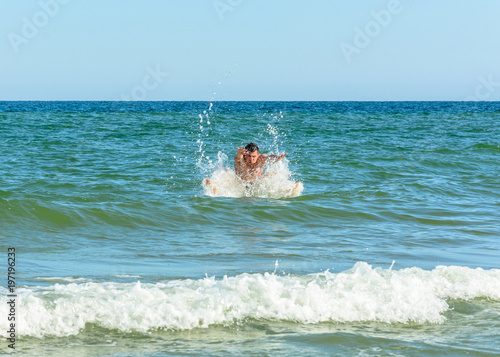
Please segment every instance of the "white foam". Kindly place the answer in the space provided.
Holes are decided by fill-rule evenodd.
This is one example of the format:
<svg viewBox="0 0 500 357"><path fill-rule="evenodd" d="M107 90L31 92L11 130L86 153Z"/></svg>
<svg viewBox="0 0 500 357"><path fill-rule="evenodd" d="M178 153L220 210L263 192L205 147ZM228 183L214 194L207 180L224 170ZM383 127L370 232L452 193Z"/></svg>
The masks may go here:
<svg viewBox="0 0 500 357"><path fill-rule="evenodd" d="M308 324L323 322L344 322L373 321L389 323L443 323L445 319L443 313L449 309L447 300L483 298L500 301L500 270L487 270L453 266L440 266L430 271L414 268L395 270L374 268L366 263L358 263L351 269L341 273L326 272L304 276L280 276L272 273L258 274L245 274L219 279L208 277L198 280L179 280L166 283L146 284L138 283L114 283L56 284L49 287L27 288L17 288L17 317L18 334L40 337L51 335L64 336L77 334L89 323L126 332L132 331L145 332L156 329L182 329L205 328L215 324L243 323L248 319L284 321ZM6 289L0 287L0 316L7 316ZM7 329L7 319L3 317L0 321L0 330L4 336Z"/></svg>
<svg viewBox="0 0 500 357"><path fill-rule="evenodd" d="M291 180L292 175L288 167L288 161L284 159L276 163L266 165L266 169L259 179L250 182L241 180L235 173L233 169L228 165L227 155L219 152L217 162L210 168L211 174L209 178L211 184L206 185L205 178L202 183L205 195L223 197L257 197L278 198L299 196L302 192L304 188L302 183Z"/></svg>

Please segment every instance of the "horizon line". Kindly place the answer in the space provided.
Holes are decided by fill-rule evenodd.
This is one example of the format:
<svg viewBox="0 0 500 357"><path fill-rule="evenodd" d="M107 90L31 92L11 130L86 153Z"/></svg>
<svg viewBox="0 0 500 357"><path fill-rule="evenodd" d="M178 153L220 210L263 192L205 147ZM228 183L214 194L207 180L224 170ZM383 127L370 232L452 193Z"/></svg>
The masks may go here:
<svg viewBox="0 0 500 357"><path fill-rule="evenodd" d="M214 102L333 102L337 103L342 102L449 102L472 103L491 103L500 102L500 100L482 101L484 100L193 100L195 99L187 100L144 100L146 101L138 100L82 100L78 99L64 100L57 99L49 100L32 99L12 100L4 100L0 99L0 103L5 102L106 102L127 103L131 103L178 102L205 102L209 103Z"/></svg>

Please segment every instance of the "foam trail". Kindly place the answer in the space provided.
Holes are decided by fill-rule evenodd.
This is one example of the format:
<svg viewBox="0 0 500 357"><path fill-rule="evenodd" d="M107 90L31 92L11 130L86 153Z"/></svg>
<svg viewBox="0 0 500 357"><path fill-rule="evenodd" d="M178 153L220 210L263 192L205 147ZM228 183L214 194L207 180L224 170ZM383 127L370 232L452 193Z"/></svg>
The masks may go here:
<svg viewBox="0 0 500 357"><path fill-rule="evenodd" d="M446 320L443 313L449 310L448 300L484 298L494 301L500 301L500 269L486 270L455 266L440 266L428 272L417 267L399 270L375 268L364 262L359 262L350 270L337 274L326 272L303 276L280 276L273 273L256 274L245 274L219 279L208 277L198 280L180 280L154 284L109 282L105 283L84 283L56 284L49 287L17 288L18 317L18 335L23 336L65 336L78 334L91 323L106 329L115 329L125 332L135 331L144 333L155 329L180 330L199 328L208 328L213 325L230 325L252 319L264 321L283 321L307 324L326 322L338 323L363 322L438 324ZM0 291L0 316L7 316L6 289L2 287ZM0 320L0 330L4 337L8 328L6 318Z"/></svg>

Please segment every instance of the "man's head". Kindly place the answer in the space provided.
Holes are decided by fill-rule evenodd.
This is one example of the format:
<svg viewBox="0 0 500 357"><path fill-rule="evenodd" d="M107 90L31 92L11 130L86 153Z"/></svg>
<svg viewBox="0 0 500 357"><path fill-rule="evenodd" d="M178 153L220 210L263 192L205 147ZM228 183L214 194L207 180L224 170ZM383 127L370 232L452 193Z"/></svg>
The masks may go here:
<svg viewBox="0 0 500 357"><path fill-rule="evenodd" d="M245 161L252 164L256 163L260 155L259 151L259 147L255 143L251 142L245 146L245 150L247 151L247 154L245 154Z"/></svg>

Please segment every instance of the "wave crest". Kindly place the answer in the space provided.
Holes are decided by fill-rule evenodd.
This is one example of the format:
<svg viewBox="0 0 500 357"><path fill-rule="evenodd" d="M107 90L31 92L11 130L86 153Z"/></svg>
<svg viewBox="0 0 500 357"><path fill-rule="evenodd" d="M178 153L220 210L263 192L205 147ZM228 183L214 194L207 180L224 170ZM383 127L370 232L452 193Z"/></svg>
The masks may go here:
<svg viewBox="0 0 500 357"><path fill-rule="evenodd" d="M248 319L282 321L309 324L325 322L340 323L359 322L410 323L443 323L446 319L443 313L449 309L447 299L464 299L485 298L500 301L500 270L487 270L453 266L440 266L428 272L417 267L399 270L375 268L364 262L359 262L350 270L340 273L325 272L303 276L277 275L273 273L255 274L245 274L219 279L208 277L198 280L180 280L154 284L109 282L105 283L56 284L49 287L18 288L18 317L19 334L37 337L75 335L85 328L86 324L95 324L103 328L142 332L158 329L169 330L183 330L244 322ZM2 291L0 315L7 316L6 291ZM0 324L1 331L8 331L6 319L1 319Z"/></svg>

